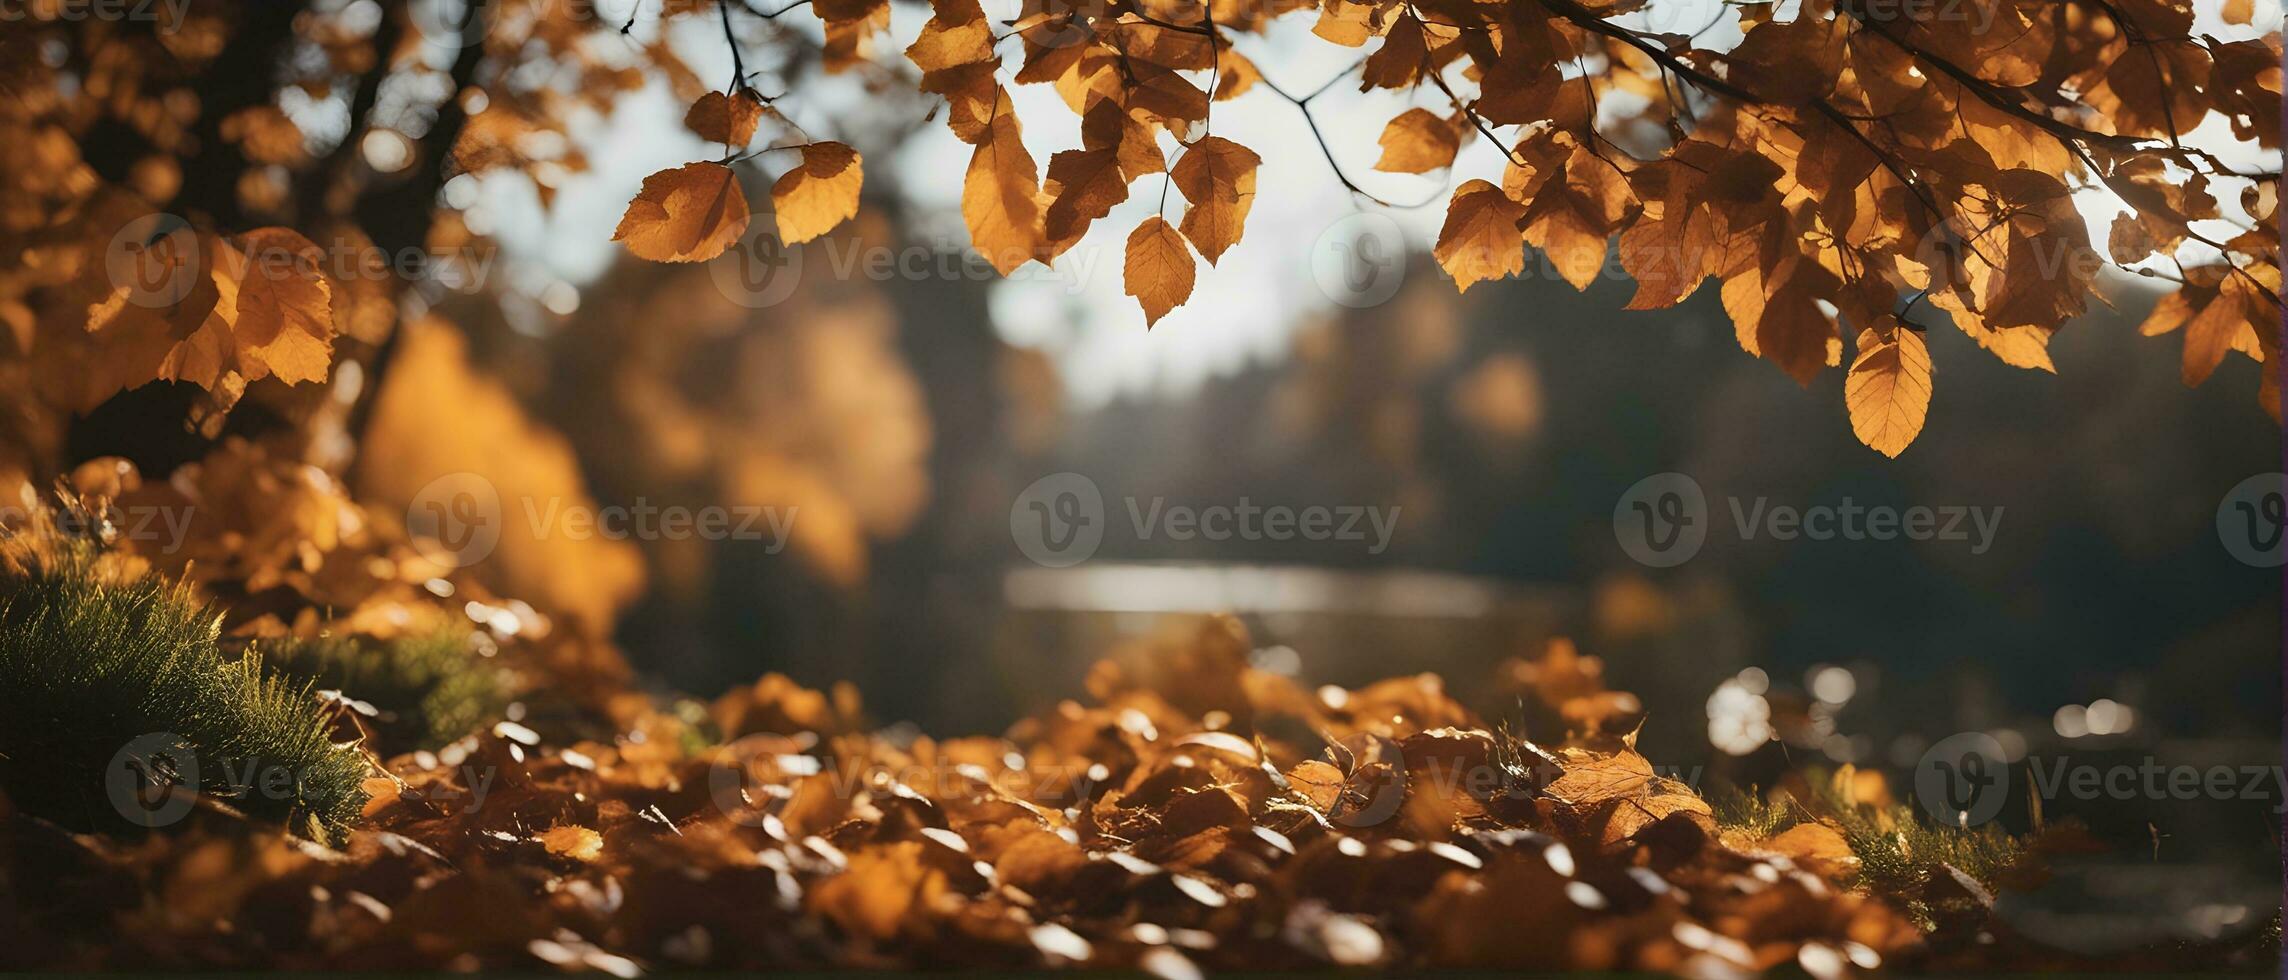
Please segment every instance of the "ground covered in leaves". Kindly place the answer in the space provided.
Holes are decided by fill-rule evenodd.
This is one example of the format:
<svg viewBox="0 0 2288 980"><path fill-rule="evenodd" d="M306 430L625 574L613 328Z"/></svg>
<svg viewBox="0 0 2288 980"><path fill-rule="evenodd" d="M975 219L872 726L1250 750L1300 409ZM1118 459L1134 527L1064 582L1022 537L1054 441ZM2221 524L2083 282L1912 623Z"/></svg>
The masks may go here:
<svg viewBox="0 0 2288 980"><path fill-rule="evenodd" d="M1599 664L1562 643L1502 673L1520 680L1520 717L1488 722L1427 675L1319 689L1250 666L1251 642L1236 620L1214 618L1116 650L1091 671L1085 692L993 737L941 738L868 720L853 689L810 690L776 674L708 703L640 693L609 646L439 567L303 470L241 446L240 467L175 481L165 492L204 495L196 559L141 556L122 543L100 558L117 581L165 578L220 604L220 654L304 680L312 707L370 767L357 807L271 816L207 782L184 817L157 829L61 819L0 797L0 965L49 969L578 970L624 975L679 969L1088 967L1183 977L1220 970L1586 968L1724 975L1787 968L1824 976L1871 970L2088 966L2014 938L1990 916L1994 891L2034 880L2056 837L2027 841L1920 826L1873 773L1816 774L1715 807L1634 750L1640 705L1603 685ZM2271 949L2156 950L2105 965L2262 967ZM271 551L249 531L282 520L325 525L274 537ZM130 476L94 485L95 498L145 494ZM82 520L105 506L81 495Z"/></svg>

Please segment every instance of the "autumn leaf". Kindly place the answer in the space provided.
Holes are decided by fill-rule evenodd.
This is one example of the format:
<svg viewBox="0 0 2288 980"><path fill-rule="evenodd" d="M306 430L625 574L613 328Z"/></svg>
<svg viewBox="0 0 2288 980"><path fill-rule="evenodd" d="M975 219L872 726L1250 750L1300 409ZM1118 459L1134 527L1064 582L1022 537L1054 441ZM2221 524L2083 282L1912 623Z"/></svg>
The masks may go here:
<svg viewBox="0 0 2288 980"><path fill-rule="evenodd" d="M964 185L962 212L971 234L973 247L1004 276L1035 257L1042 244L1042 213L1036 197L1040 189L1035 161L1023 145L1019 121L1003 100L1003 109L996 115L973 152Z"/></svg>
<svg viewBox="0 0 2288 980"><path fill-rule="evenodd" d="M1399 19L1391 12L1396 4L1387 2L1359 2L1355 0L1319 0L1320 16L1312 31L1325 40L1347 47L1360 47L1369 39L1386 30Z"/></svg>
<svg viewBox="0 0 2288 980"><path fill-rule="evenodd" d="M1525 214L1525 207L1512 200L1499 188L1482 179L1469 181L1455 191L1432 255L1463 292L1474 283L1516 275L1523 270L1523 239L1516 222Z"/></svg>
<svg viewBox="0 0 2288 980"><path fill-rule="evenodd" d="M2116 263L2124 265L2134 264L2152 256L2161 246L2137 214L2129 211L2116 215L2109 229L2108 250L2111 257Z"/></svg>
<svg viewBox="0 0 2288 980"><path fill-rule="evenodd" d="M1195 265L1183 237L1160 216L1155 215L1142 222L1128 238L1124 271L1124 293L1137 298L1145 313L1148 327L1188 298L1194 286Z"/></svg>
<svg viewBox="0 0 2288 980"><path fill-rule="evenodd" d="M2185 285L2160 297L2139 330L2144 336L2157 336L2185 328L2181 378L2188 387L2203 384L2230 352L2237 350L2260 362L2267 359L2256 324L2276 319L2279 307L2268 298L2256 277L2276 274L2269 266L2236 272L2221 264L2187 268Z"/></svg>
<svg viewBox="0 0 2288 980"><path fill-rule="evenodd" d="M603 837L594 830L581 826L565 824L554 826L544 832L537 838L549 854L582 862L592 862L601 856L604 843Z"/></svg>
<svg viewBox="0 0 2288 980"><path fill-rule="evenodd" d="M1102 217L1128 196L1128 186L1120 166L1118 148L1107 148L1061 151L1052 156L1047 171L1048 182L1055 190L1055 197L1045 213L1044 233L1051 243L1068 243L1079 236L1093 220Z"/></svg>
<svg viewBox="0 0 2288 980"><path fill-rule="evenodd" d="M1909 445L1924 426L1931 397L1932 363L1922 333L1904 326L1891 316L1860 333L1857 343L1859 353L1846 376L1845 399L1854 433L1863 443L1887 456L1896 457Z"/></svg>
<svg viewBox="0 0 2288 980"><path fill-rule="evenodd" d="M933 16L923 26L915 42L906 49L907 56L922 72L918 89L943 96L947 99L947 124L957 137L972 144L984 136L998 108L1008 102L994 74L1001 64L991 45L992 33L977 0L933 0Z"/></svg>
<svg viewBox="0 0 2288 980"><path fill-rule="evenodd" d="M737 177L728 166L700 161L647 176L639 193L630 203L613 236L638 257L661 262L693 262L710 260L725 251L745 230L751 217Z"/></svg>
<svg viewBox="0 0 2288 980"><path fill-rule="evenodd" d="M684 126L706 140L732 147L742 147L750 142L765 112L765 107L761 100L752 90L742 88L732 93L710 91L694 102L685 115Z"/></svg>
<svg viewBox="0 0 2288 980"><path fill-rule="evenodd" d="M289 383L325 381L331 359L333 324L330 302L332 289L318 267L323 257L315 244L292 230L277 227L257 229L239 237L240 249L223 252L215 272L222 295L214 314L227 320L237 351L237 372L251 382L271 375Z"/></svg>
<svg viewBox="0 0 2288 980"><path fill-rule="evenodd" d="M999 63L992 50L992 32L978 0L932 0L933 16L923 26L916 39L905 51L907 56L927 77L964 66L989 61Z"/></svg>
<svg viewBox="0 0 2288 980"><path fill-rule="evenodd" d="M1723 283L1721 298L1735 328L1735 336L1744 351L1773 362L1806 387L1822 368L1839 364L1841 343L1833 317L1819 306L1818 297L1833 276L1798 252L1783 256L1779 267L1768 274L1752 265L1733 271Z"/></svg>
<svg viewBox="0 0 2288 980"><path fill-rule="evenodd" d="M1208 94L1182 74L1165 66L1142 60L1132 60L1128 63L1135 80L1125 89L1125 106L1130 112L1178 131L1188 124L1207 118L1210 102Z"/></svg>
<svg viewBox="0 0 2288 980"><path fill-rule="evenodd" d="M1586 290L1602 271L1608 251L1607 240L1634 203L1631 189L1619 169L1582 147L1575 145L1561 167L1552 169L1549 179L1539 181L1522 218L1525 240L1542 250L1559 272L1576 290Z"/></svg>
<svg viewBox="0 0 2288 980"><path fill-rule="evenodd" d="M1754 844L1753 850L1781 855L1831 880L1845 880L1860 867L1861 860L1850 847L1845 837L1830 822L1804 822Z"/></svg>
<svg viewBox="0 0 2288 980"><path fill-rule="evenodd" d="M1428 54L1428 43L1421 22L1412 17L1398 19L1385 36L1383 42L1361 65L1362 85L1371 88L1398 89L1411 85L1419 77Z"/></svg>
<svg viewBox="0 0 2288 980"><path fill-rule="evenodd" d="M189 276L186 293L168 306L138 304L125 287L116 287L87 311L86 328L104 353L101 368L88 374L86 391L96 398L157 380L193 382L219 398L222 409L235 402L247 383L271 377L289 383L324 382L330 375L333 330L332 287L318 265L323 257L315 245L292 230L274 227L251 230L235 242L206 232L157 245L181 250L179 274Z"/></svg>
<svg viewBox="0 0 2288 980"><path fill-rule="evenodd" d="M1462 130L1459 122L1442 117L1423 108L1412 108L1391 120L1378 139L1383 153L1374 168L1381 171L1400 173L1423 173L1451 166L1461 144Z"/></svg>
<svg viewBox="0 0 2288 980"><path fill-rule="evenodd" d="M1172 169L1170 177L1189 203L1181 222L1181 231L1211 264L1241 238L1246 217L1253 202L1260 158L1252 150L1221 137L1209 136L1190 147Z"/></svg>
<svg viewBox="0 0 2288 980"><path fill-rule="evenodd" d="M821 49L822 60L828 72L837 73L852 69L868 60L864 47L870 36L890 26L890 12L888 0L814 0L811 6L824 24L826 37Z"/></svg>
<svg viewBox="0 0 2288 980"><path fill-rule="evenodd" d="M857 214L863 179L860 155L845 144L821 140L801 147L801 163L788 171L774 184L771 194L780 238L790 246L816 238Z"/></svg>
<svg viewBox="0 0 2288 980"><path fill-rule="evenodd" d="M1132 181L1143 175L1162 172L1166 166L1151 126L1132 117L1114 101L1108 99L1099 101L1083 115L1081 129L1084 148L1093 150L1110 148L1116 150L1121 177L1125 181Z"/></svg>

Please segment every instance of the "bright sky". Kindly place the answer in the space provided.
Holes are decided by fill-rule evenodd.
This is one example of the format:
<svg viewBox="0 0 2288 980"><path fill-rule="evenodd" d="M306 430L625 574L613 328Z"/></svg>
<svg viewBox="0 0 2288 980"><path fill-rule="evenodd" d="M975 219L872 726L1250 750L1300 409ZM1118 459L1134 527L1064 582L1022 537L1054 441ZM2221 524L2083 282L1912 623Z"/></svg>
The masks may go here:
<svg viewBox="0 0 2288 980"><path fill-rule="evenodd" d="M1264 159L1245 237L1212 268L1202 262L1192 299L1148 332L1137 304L1122 293L1122 250L1127 234L1162 201L1157 175L1135 182L1130 200L1095 225L1050 271L1031 265L992 292L991 313L1002 336L1012 344L1045 350L1059 365L1076 408L1090 408L1124 396L1184 393L1210 377L1281 359L1298 324L1349 299L1369 299L1396 285L1389 277L1344 283L1344 249L1357 248L1381 265L1394 242L1425 251L1439 227L1449 186L1471 176L1499 179L1501 152L1481 138L1466 145L1451 173L1422 176L1375 173L1381 127L1407 105L1433 103L1384 92L1359 94L1355 81L1339 84L1312 107L1329 146L1347 174L1369 191L1395 204L1430 202L1428 207L1388 210L1353 198L1335 179L1302 116L1291 104L1262 89L1214 107L1212 128L1247 145ZM645 175L722 152L681 128L682 110L661 82L578 133L593 169L563 181L553 208L544 211L522 177L487 178L476 189L448 188L481 206L473 222L502 242L510 282L562 312L578 294L554 283L586 284L622 255L610 232ZM969 149L938 124L885 160L867 159L868 176L888 173L916 205L944 214L922 238L931 247L957 251L966 240L957 214ZM1360 53L1315 39L1308 14L1286 17L1264 38L1241 38L1238 49L1289 93L1308 93L1353 64ZM1010 86L1031 152L1043 168L1054 151L1078 146L1078 122L1048 85ZM1659 29L1688 33L1717 21L1700 43L1725 48L1739 37L1720 0L1659 0L1644 14ZM714 21L686 18L678 27L677 45L703 79L729 76L729 56ZM851 87L797 91L779 105L814 134L833 138L835 109L864 96ZM2236 167L2277 166L2249 145L2234 145L2221 117L2212 117L2193 138ZM920 6L901 4L877 52L901 52L929 15ZM2253 35L2253 28L2229 28L2218 18L2222 0L2195 0L2198 30L2229 38ZM2081 197L2098 243L2120 204L2101 190ZM2280 0L2260 0L2254 24L2280 23ZM1018 0L984 0L996 23L1013 16ZM601 17L623 19L628 0L596 0ZM1181 217L1182 195L1169 193L1165 212L1171 222ZM806 276L831 263L805 262Z"/></svg>

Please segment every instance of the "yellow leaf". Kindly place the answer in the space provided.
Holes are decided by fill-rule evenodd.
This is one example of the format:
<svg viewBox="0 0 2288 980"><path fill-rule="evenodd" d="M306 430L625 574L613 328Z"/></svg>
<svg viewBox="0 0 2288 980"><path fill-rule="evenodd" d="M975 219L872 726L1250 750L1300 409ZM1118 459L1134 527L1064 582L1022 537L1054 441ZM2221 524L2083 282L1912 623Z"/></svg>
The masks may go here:
<svg viewBox="0 0 2288 980"><path fill-rule="evenodd" d="M1523 241L1517 223L1526 210L1486 180L1474 179L1459 187L1450 201L1448 213L1432 254L1444 270L1455 280L1458 290L1466 290L1474 283L1518 274L1523 268Z"/></svg>
<svg viewBox="0 0 2288 980"><path fill-rule="evenodd" d="M1128 239L1124 272L1125 293L1137 298L1145 313L1148 327L1187 299L1194 285L1195 265L1183 237L1160 216L1155 215L1142 222Z"/></svg>
<svg viewBox="0 0 2288 980"><path fill-rule="evenodd" d="M785 244L796 244L817 238L857 214L863 180L861 155L843 143L821 141L801 147L802 162L782 176L774 185L771 193L780 237Z"/></svg>
<svg viewBox="0 0 2288 980"><path fill-rule="evenodd" d="M702 262L718 256L743 234L751 217L743 193L732 169L719 163L699 162L647 176L638 195L631 201L613 237L640 258L662 262Z"/></svg>
<svg viewBox="0 0 2288 980"><path fill-rule="evenodd" d="M1859 354L1849 370L1846 380L1845 398L1854 433L1864 444L1890 457L1896 457L1915 439L1925 424L1932 392L1932 364L1925 340L1919 332L1904 327L1891 317L1884 318L1889 323L1862 331L1858 340Z"/></svg>
<svg viewBox="0 0 2288 980"><path fill-rule="evenodd" d="M1261 161L1258 155L1245 147L1221 137L1209 136L1194 144L1176 163L1170 177L1190 204L1182 218L1181 231L1211 264L1240 239L1255 191L1256 173Z"/></svg>
<svg viewBox="0 0 2288 980"><path fill-rule="evenodd" d="M1458 151L1462 133L1458 124L1422 108L1412 108L1391 120L1378 140L1383 150L1375 169L1395 173L1423 173L1451 166Z"/></svg>

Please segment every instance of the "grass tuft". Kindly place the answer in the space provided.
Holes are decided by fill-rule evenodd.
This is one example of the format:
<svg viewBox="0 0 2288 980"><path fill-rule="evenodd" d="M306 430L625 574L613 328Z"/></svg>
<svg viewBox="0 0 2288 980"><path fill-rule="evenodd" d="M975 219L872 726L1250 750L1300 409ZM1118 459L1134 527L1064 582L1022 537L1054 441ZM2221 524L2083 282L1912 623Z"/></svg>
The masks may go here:
<svg viewBox="0 0 2288 980"><path fill-rule="evenodd" d="M0 783L16 806L79 829L112 829L168 823L163 802L171 785L190 785L251 815L279 820L321 839L354 821L362 809L368 764L358 749L334 745L332 722L308 686L265 674L259 656L230 659L218 648L219 615L185 587L149 574L123 572L87 542L49 534L9 539L0 562Z"/></svg>
<svg viewBox="0 0 2288 980"><path fill-rule="evenodd" d="M362 636L331 634L310 638L296 637L261 643L268 665L283 675L368 703L381 713L371 722L390 751L439 748L499 717L511 698L505 675L495 664L473 651L469 631L441 628L384 641Z"/></svg>

